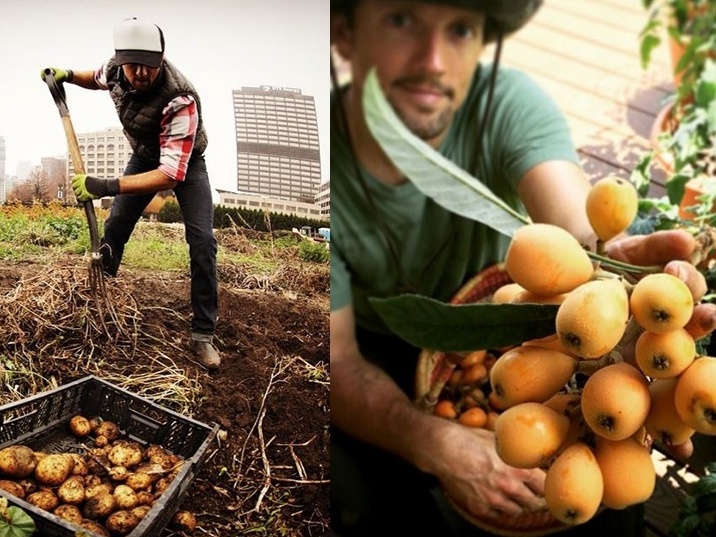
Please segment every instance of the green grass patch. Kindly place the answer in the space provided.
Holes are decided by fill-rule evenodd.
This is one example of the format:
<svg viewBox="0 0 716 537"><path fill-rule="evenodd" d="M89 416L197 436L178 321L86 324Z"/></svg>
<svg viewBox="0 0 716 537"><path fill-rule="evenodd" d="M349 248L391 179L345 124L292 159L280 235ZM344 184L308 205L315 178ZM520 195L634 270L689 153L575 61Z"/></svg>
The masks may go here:
<svg viewBox="0 0 716 537"><path fill-rule="evenodd" d="M91 249L86 218L82 207L49 204L44 206L0 205L0 260L11 260L51 256L59 254L84 255ZM218 248L217 263L240 265L256 275L269 275L275 272L284 262L297 260L322 264L327 263L328 253L324 245L298 241L293 236L280 236L273 240L244 238L242 229L234 231L217 230ZM124 266L152 270L187 271L189 266L189 248L185 241L183 225L140 221L135 228L126 246L122 262ZM99 234L103 235L103 225L108 211L96 209Z"/></svg>

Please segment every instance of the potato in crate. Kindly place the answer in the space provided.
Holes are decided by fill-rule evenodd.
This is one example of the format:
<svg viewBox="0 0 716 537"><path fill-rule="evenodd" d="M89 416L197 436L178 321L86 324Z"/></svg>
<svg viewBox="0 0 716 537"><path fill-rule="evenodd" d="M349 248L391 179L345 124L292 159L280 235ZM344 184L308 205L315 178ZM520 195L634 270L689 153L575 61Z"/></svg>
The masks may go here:
<svg viewBox="0 0 716 537"><path fill-rule="evenodd" d="M88 376L65 385L0 407L0 494L29 514L36 523L36 535L47 537L74 537L79 529L97 536L124 535L131 537L157 537L170 522L188 488L205 461L208 449L218 430L218 424L208 425L182 415L93 376Z"/></svg>

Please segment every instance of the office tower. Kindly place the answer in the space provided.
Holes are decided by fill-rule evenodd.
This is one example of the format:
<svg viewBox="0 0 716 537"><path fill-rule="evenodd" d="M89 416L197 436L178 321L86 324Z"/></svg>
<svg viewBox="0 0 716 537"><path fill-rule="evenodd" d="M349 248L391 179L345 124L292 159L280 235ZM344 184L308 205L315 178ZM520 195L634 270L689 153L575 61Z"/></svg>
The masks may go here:
<svg viewBox="0 0 716 537"><path fill-rule="evenodd" d="M233 91L233 98L237 147L237 190L242 192L313 203L321 180L321 170L317 119L314 98L303 94L299 89L269 86L247 87Z"/></svg>

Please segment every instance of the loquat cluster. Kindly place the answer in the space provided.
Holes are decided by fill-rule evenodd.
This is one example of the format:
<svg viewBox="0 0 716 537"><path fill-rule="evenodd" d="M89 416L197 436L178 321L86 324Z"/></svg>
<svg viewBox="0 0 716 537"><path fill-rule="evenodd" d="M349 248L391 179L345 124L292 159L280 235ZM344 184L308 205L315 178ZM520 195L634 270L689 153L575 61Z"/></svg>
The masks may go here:
<svg viewBox="0 0 716 537"><path fill-rule="evenodd" d="M491 298L494 303L538 303L558 305L553 335L496 352L479 350L480 374L470 374L474 352L455 359L457 366L434 411L439 416L494 430L496 451L505 463L518 468L545 468L545 500L553 517L571 526L589 521L603 507L618 509L646 501L654 491L656 475L650 452L652 439L668 446L686 443L695 432L716 436L716 358L697 355L695 337L688 324L694 309L694 300L688 287L677 277L664 273L649 273L634 282L599 267L574 237L557 226L535 223L520 228L514 235L506 255L505 268L513 282L498 289ZM588 197L586 211L593 230L602 244L624 232L636 215L637 193L629 181L609 176L595 183ZM475 422L461 416L476 407L482 415Z"/></svg>

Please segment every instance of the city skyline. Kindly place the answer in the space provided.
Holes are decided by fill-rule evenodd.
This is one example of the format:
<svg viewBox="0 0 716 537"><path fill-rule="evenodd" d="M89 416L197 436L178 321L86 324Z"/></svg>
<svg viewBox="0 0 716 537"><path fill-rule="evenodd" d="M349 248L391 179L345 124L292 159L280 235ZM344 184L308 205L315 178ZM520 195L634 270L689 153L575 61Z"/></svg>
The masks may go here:
<svg viewBox="0 0 716 537"><path fill-rule="evenodd" d="M40 78L41 68L51 66L80 70L97 68L113 53L112 28L120 20L132 16L155 22L163 29L166 39L166 57L181 69L197 88L202 100L204 120L210 137L206 157L212 186L217 189L236 189L236 143L231 92L244 86L271 86L294 87L315 98L318 117L321 154L322 180L328 180L329 140L329 96L323 80L324 55L328 41L328 0L316 0L297 3L280 0L211 0L177 9L174 3L160 1L149 4L138 0L129 0L119 5L80 0L64 0L53 4L32 0L4 7L0 25L0 69L11 76L12 83L0 88L0 134L6 142L6 176L15 175L18 163L25 161L38 166L42 157L65 157L67 145L59 115L47 88ZM75 132L92 132L120 126L107 92L94 92L66 84L67 101Z"/></svg>

